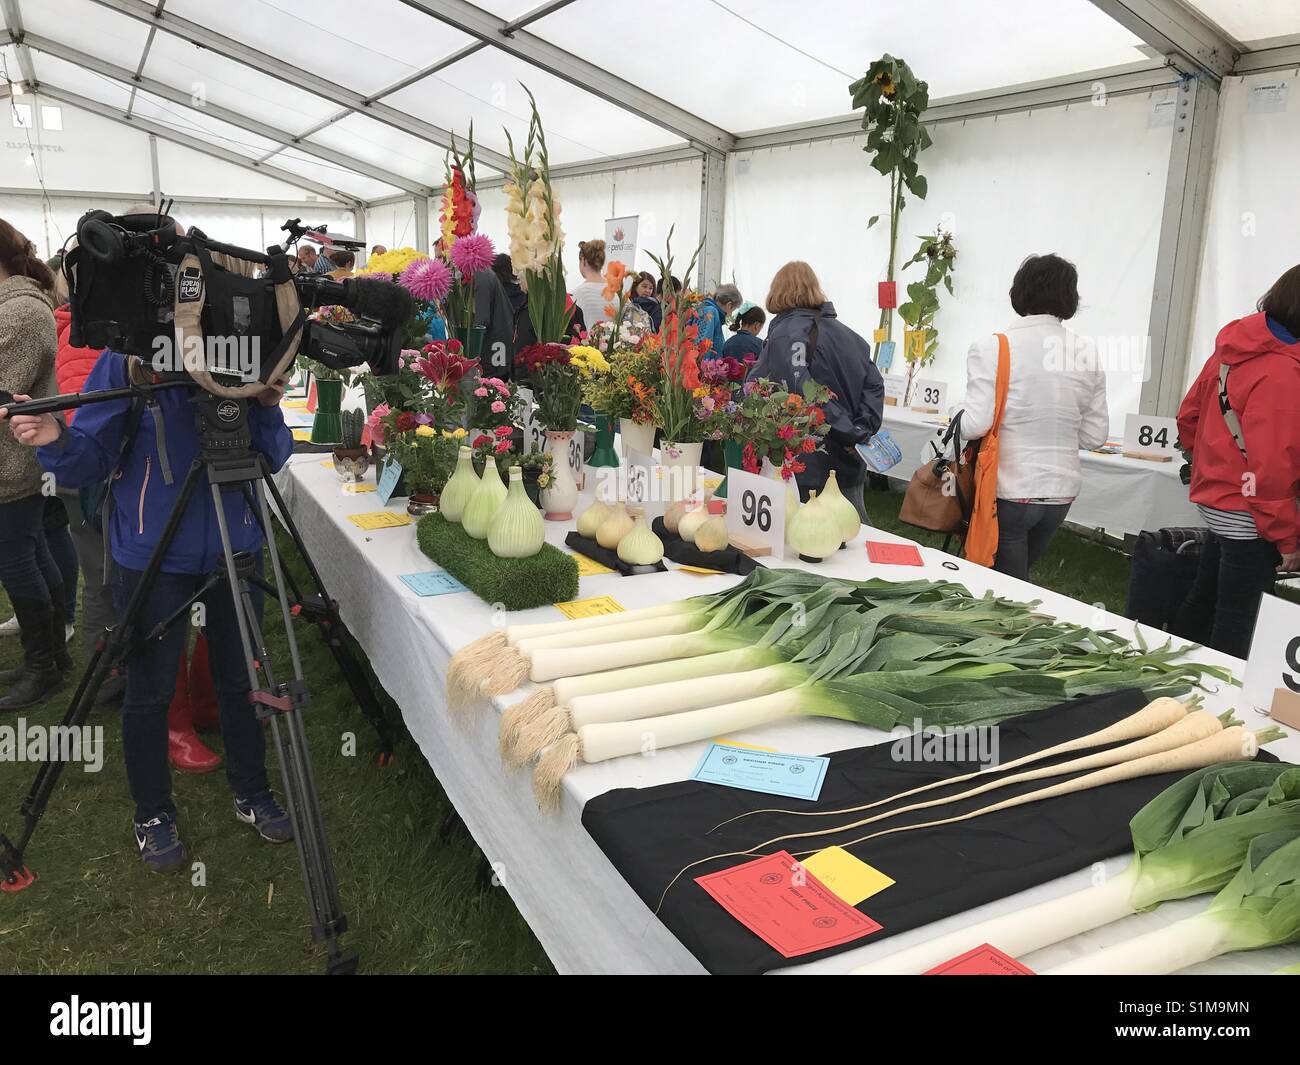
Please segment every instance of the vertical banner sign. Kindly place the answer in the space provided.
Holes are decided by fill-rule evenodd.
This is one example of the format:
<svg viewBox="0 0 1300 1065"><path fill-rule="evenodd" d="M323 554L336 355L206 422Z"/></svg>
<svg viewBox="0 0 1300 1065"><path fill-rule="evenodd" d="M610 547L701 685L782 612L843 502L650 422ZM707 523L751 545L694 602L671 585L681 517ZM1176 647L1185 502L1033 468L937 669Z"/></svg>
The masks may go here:
<svg viewBox="0 0 1300 1065"><path fill-rule="evenodd" d="M786 492L784 482L732 467L728 472L728 498L726 514L726 524L729 537L747 545L768 547L775 558L783 557L785 545L785 512Z"/></svg>
<svg viewBox="0 0 1300 1065"><path fill-rule="evenodd" d="M606 261L618 260L623 263L630 272L635 270L639 221L639 215L608 218L605 223Z"/></svg>

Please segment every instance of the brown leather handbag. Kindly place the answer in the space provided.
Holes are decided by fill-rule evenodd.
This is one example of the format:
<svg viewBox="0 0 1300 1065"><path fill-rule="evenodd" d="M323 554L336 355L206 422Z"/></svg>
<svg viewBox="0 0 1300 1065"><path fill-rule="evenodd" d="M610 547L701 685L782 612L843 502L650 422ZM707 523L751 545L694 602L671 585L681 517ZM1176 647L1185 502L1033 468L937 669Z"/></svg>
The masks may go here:
<svg viewBox="0 0 1300 1065"><path fill-rule="evenodd" d="M963 446L961 435L961 411L953 417L942 439L938 455L917 469L908 485L899 516L903 522L923 529L949 534L964 535L973 506L975 466L977 444Z"/></svg>

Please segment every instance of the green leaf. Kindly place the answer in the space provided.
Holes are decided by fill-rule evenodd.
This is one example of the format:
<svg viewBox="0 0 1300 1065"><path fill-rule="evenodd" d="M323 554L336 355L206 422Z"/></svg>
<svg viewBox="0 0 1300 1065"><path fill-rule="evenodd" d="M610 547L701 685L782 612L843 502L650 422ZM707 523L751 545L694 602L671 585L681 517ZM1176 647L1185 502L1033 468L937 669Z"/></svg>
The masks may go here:
<svg viewBox="0 0 1300 1065"><path fill-rule="evenodd" d="M867 227L869 229L873 226L879 221L880 215L878 214L873 216L868 220Z"/></svg>
<svg viewBox="0 0 1300 1065"><path fill-rule="evenodd" d="M928 188L927 180L923 175L917 174L907 180L906 183L909 190L920 199L925 199Z"/></svg>

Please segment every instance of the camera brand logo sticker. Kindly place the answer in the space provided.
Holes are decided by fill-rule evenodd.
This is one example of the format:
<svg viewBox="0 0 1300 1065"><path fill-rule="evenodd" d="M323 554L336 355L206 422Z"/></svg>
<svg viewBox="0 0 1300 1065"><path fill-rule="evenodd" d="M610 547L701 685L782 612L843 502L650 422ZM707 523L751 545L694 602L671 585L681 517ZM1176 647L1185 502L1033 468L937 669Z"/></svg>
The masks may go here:
<svg viewBox="0 0 1300 1065"><path fill-rule="evenodd" d="M50 1035L55 1036L92 1036L129 1037L136 1046L150 1045L151 1039L151 1002L83 1002L74 994L68 1002L58 1001L51 1004Z"/></svg>
<svg viewBox="0 0 1300 1065"><path fill-rule="evenodd" d="M219 419L223 422L232 423L238 420L240 412L239 405L233 401L228 400L219 404L217 408L217 414Z"/></svg>
<svg viewBox="0 0 1300 1065"><path fill-rule="evenodd" d="M197 302L202 296L203 288L202 273L196 268L188 268L180 276L178 280L178 298L180 302Z"/></svg>

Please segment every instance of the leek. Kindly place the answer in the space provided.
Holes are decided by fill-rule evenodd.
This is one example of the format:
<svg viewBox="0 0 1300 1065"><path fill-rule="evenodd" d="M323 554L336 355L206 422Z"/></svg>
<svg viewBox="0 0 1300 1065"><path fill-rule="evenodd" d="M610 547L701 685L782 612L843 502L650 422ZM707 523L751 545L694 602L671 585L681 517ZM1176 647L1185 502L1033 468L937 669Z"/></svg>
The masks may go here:
<svg viewBox="0 0 1300 1065"><path fill-rule="evenodd" d="M1263 833L1252 840L1239 870L1202 913L1045 971L1043 975L1093 974L1169 974L1226 953L1275 946L1300 940L1300 830Z"/></svg>
<svg viewBox="0 0 1300 1065"><path fill-rule="evenodd" d="M1166 901L1194 896L1222 888L1240 867L1252 838L1271 831L1300 831L1300 767L1284 763L1243 762L1213 765L1189 774L1153 798L1130 822L1135 858L1123 872L1100 885L968 927L893 954L853 971L858 974L918 974L986 942L1013 956L1021 956Z"/></svg>

